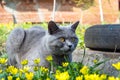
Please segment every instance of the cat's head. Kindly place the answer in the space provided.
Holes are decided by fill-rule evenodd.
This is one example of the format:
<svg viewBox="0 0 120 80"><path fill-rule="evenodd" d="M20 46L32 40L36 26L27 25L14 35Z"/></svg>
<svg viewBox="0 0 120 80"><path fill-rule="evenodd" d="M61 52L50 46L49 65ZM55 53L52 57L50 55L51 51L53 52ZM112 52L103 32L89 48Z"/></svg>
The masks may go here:
<svg viewBox="0 0 120 80"><path fill-rule="evenodd" d="M49 38L48 45L50 49L51 49L53 54L60 55L67 54L71 54L76 47L78 43L78 38L75 33L77 27L79 23L79 21L78 21L71 25L65 26L58 26L55 22L51 21L48 23L48 32L51 37Z"/></svg>

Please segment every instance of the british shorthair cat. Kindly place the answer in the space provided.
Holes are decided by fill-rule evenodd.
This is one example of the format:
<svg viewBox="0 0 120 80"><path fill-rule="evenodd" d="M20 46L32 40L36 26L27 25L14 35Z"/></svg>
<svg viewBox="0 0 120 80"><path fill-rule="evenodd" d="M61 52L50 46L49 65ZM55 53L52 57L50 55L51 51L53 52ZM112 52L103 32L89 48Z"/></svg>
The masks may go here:
<svg viewBox="0 0 120 80"><path fill-rule="evenodd" d="M73 24L66 26L58 26L54 21L50 21L48 24L48 30L44 30L43 28L39 26L35 26L29 29L25 30L21 28L17 28L12 31L8 37L6 46L6 50L8 55L8 61L9 65L13 65L17 67L21 67L21 64L20 64L22 60L27 59L29 61L28 65L31 66L35 65L34 64L33 60L37 58L41 58L39 59L41 60L39 64L41 66L49 67L49 63L50 62L46 61L46 57L50 55L53 57L53 60L56 64L61 65L62 62L65 62L65 58L67 58L70 63L72 59L72 53L75 49L78 43L78 38L75 33L75 31L79 23L79 21L78 21Z"/></svg>

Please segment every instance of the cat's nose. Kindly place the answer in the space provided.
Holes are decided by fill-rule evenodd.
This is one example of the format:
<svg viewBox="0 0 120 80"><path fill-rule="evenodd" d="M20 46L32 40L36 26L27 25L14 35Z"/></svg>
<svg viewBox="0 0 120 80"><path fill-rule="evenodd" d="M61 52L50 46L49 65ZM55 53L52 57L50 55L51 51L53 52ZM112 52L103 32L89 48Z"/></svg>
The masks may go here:
<svg viewBox="0 0 120 80"><path fill-rule="evenodd" d="M73 47L71 46L73 45L68 45L69 48Z"/></svg>

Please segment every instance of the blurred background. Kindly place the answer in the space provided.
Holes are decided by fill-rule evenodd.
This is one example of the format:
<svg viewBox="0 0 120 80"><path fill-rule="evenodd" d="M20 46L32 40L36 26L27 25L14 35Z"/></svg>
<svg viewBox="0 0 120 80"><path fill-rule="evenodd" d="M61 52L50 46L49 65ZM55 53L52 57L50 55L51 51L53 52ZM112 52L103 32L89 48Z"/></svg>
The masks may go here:
<svg viewBox="0 0 120 80"><path fill-rule="evenodd" d="M47 22L51 20L53 20L57 22L74 22L78 20L79 20L81 24L92 24L109 23L118 23L120 22L119 17L120 4L120 0L0 0L0 23L7 23L11 22L16 23L30 22L34 23Z"/></svg>

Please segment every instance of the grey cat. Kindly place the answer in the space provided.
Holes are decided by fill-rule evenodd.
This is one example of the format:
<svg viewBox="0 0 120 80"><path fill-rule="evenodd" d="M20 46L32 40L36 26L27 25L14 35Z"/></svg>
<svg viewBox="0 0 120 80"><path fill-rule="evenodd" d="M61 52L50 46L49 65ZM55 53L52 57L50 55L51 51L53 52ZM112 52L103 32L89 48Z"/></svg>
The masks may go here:
<svg viewBox="0 0 120 80"><path fill-rule="evenodd" d="M8 37L6 46L6 50L8 54L8 61L9 65L13 65L17 67L21 67L21 61L25 59L28 59L29 63L28 65L31 66L34 64L33 60L37 58L41 58L39 59L41 60L39 65L42 66L49 67L49 65L48 61L46 61L45 57L52 54L53 60L56 64L61 65L62 62L66 62L65 61L66 58L70 63L72 59L72 53L76 47L78 42L78 39L75 33L75 31L79 23L79 21L75 22L74 24L63 27L62 26L58 26L54 21L50 21L48 24L48 30L44 30L42 27L36 26L33 27L27 30L25 30L21 28L17 28L12 31Z"/></svg>

